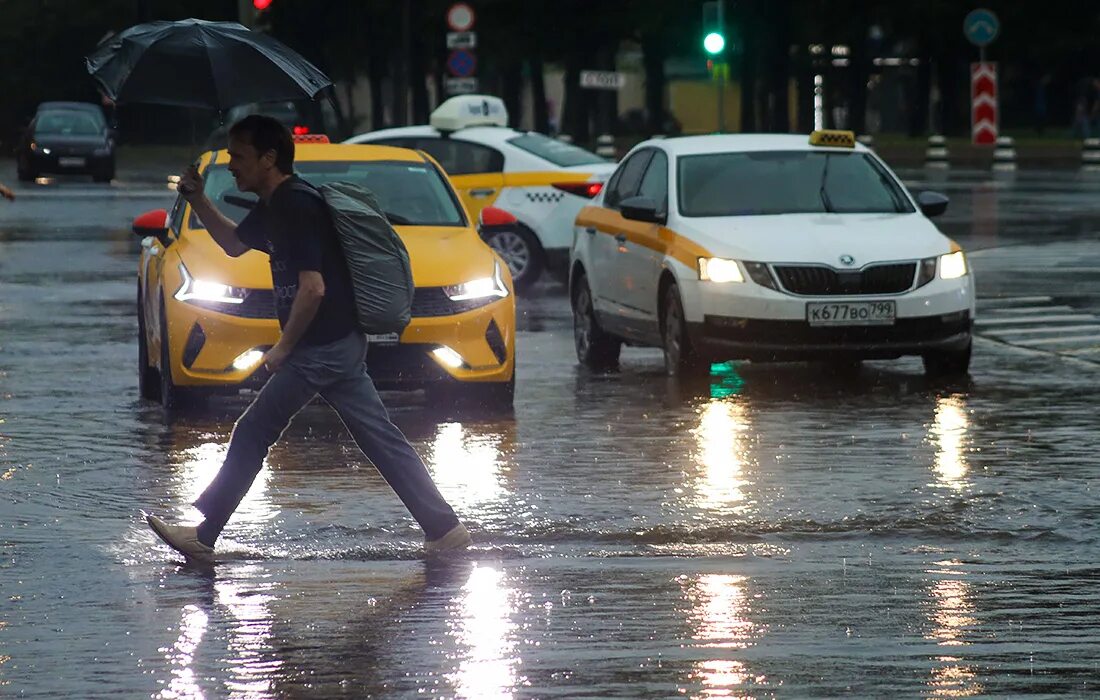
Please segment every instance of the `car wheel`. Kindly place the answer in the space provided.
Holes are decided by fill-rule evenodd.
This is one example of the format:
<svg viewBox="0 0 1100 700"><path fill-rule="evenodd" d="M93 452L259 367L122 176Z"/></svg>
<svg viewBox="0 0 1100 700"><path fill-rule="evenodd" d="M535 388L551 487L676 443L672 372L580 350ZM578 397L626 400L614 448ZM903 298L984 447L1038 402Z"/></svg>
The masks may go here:
<svg viewBox="0 0 1100 700"><path fill-rule="evenodd" d="M925 354L922 358L926 375L933 377L964 377L968 372L972 351L972 344L968 343L964 349L960 350L934 352Z"/></svg>
<svg viewBox="0 0 1100 700"><path fill-rule="evenodd" d="M160 399L160 379L157 370L148 363L148 346L144 316L144 308L141 298L141 290L139 285L138 290L138 301L137 305L138 315L138 381L139 393L142 399L156 400Z"/></svg>
<svg viewBox="0 0 1100 700"><path fill-rule="evenodd" d="M487 244L506 262L512 277L514 286L517 290L529 288L540 276L545 265L544 253L534 234L522 226L507 226L488 232L485 239Z"/></svg>
<svg viewBox="0 0 1100 700"><path fill-rule="evenodd" d="M617 366L623 341L603 331L595 314L591 291L583 274L578 278L573 296L574 341L578 362L592 369L602 370Z"/></svg>
<svg viewBox="0 0 1100 700"><path fill-rule="evenodd" d="M687 332L685 316L677 285L673 283L666 288L663 301L662 334L666 373L670 376L682 377L699 374L706 364L693 347Z"/></svg>

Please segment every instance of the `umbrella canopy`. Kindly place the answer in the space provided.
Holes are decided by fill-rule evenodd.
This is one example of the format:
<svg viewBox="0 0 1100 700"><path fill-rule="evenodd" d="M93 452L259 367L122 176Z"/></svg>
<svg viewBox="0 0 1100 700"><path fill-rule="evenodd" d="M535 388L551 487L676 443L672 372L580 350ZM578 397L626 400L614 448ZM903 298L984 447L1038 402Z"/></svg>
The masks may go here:
<svg viewBox="0 0 1100 700"><path fill-rule="evenodd" d="M189 19L175 22L160 21L134 26L104 41L86 60L87 69L111 99L120 103L132 102L225 110L240 104L312 98L333 85L328 77L296 52L269 36L251 31L238 23Z"/></svg>

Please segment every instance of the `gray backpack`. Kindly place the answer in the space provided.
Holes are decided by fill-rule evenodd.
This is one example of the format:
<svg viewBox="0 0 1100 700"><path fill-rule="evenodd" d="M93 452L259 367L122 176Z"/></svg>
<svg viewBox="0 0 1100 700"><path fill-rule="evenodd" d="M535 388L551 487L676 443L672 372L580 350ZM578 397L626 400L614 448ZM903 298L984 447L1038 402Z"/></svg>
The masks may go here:
<svg viewBox="0 0 1100 700"><path fill-rule="evenodd" d="M409 256L404 244L384 215L373 193L363 187L347 182L335 182L315 187L310 185L311 191L322 197L329 211L349 269L359 329L368 334L401 333L410 322L414 289Z"/></svg>

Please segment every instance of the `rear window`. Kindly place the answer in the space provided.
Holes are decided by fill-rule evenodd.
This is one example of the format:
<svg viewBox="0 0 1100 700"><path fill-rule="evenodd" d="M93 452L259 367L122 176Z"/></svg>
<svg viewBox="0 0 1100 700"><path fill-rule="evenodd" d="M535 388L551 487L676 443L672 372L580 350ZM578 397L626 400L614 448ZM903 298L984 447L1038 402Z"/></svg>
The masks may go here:
<svg viewBox="0 0 1100 700"><path fill-rule="evenodd" d="M295 163L295 173L316 186L336 182L351 182L373 192L383 210L394 225L429 226L465 226L466 222L453 192L438 171L428 163L389 161L343 161ZM226 216L239 223L251 208L242 204L254 203L257 196L238 191L233 178L226 165L211 167L205 174L205 192ZM193 212L190 218L191 229L204 228Z"/></svg>
<svg viewBox="0 0 1100 700"><path fill-rule="evenodd" d="M538 133L530 132L507 140L509 144L561 167L579 166L609 162L608 161L580 147L557 140Z"/></svg>

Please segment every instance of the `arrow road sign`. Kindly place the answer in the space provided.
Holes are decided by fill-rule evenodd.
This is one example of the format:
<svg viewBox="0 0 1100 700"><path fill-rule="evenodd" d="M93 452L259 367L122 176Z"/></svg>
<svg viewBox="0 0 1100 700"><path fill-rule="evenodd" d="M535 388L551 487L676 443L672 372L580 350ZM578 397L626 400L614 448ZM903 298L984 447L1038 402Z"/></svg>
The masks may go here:
<svg viewBox="0 0 1100 700"><path fill-rule="evenodd" d="M998 133L999 113L996 63L986 62L971 64L971 106L972 140L973 144L992 145L996 143Z"/></svg>
<svg viewBox="0 0 1100 700"><path fill-rule="evenodd" d="M982 8L973 10L965 17L963 25L964 34L969 41L976 46L983 47L993 42L999 33L1000 23L996 14L990 10Z"/></svg>

